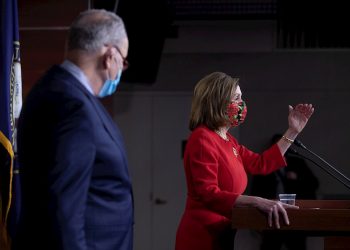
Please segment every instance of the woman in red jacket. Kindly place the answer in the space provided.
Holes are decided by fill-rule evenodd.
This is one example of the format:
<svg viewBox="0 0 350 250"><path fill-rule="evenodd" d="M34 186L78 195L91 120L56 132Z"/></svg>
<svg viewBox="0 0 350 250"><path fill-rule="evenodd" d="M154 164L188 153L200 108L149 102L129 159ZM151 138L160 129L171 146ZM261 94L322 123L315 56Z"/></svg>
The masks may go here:
<svg viewBox="0 0 350 250"><path fill-rule="evenodd" d="M238 143L236 139L228 133L229 128L237 126L244 121L247 111L238 82L239 80L221 72L215 72L201 79L195 87L191 110L190 125L191 134L187 142L184 159L184 165L188 190L186 207L177 231L176 240L176 250L233 250L234 231L232 230L230 220L232 207L255 207L267 214L269 226L279 228L279 217L283 217L284 223L289 224L288 216L285 208L298 208L298 207L259 197L242 195L247 185L247 172L251 174L267 174L286 165L283 155L297 136L303 129L311 116L314 110L311 104L299 104L294 107L289 106L289 114L288 119L289 127L279 141L261 154L254 153Z"/></svg>

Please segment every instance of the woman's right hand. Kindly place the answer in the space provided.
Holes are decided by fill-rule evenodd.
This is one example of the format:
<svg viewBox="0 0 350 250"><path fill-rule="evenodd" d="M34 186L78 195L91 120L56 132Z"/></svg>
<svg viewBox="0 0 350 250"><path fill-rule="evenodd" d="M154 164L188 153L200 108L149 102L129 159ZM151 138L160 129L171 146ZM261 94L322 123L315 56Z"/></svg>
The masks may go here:
<svg viewBox="0 0 350 250"><path fill-rule="evenodd" d="M281 214L283 218L285 223L285 224L289 225L290 224L286 208L294 209L298 209L300 207L294 205L286 204L276 200L272 200L266 199L259 197L255 197L257 200L257 205L256 207L261 211L265 212L268 216L268 224L271 228L274 222L276 228L280 229L280 222L279 218Z"/></svg>
<svg viewBox="0 0 350 250"><path fill-rule="evenodd" d="M289 129L296 132L296 133L300 133L304 128L314 111L314 107L310 104L298 104L294 107L293 107L289 105L289 112L288 119Z"/></svg>
<svg viewBox="0 0 350 250"><path fill-rule="evenodd" d="M296 209L300 208L297 206L281 203L280 201L274 200L265 199L260 197L252 196L240 195L237 199L235 205L235 206L240 207L245 207L249 206L258 208L258 209L268 215L268 224L271 228L274 224L279 230L280 226L280 215L282 216L285 223L285 224L289 225L289 220L286 208L292 209Z"/></svg>

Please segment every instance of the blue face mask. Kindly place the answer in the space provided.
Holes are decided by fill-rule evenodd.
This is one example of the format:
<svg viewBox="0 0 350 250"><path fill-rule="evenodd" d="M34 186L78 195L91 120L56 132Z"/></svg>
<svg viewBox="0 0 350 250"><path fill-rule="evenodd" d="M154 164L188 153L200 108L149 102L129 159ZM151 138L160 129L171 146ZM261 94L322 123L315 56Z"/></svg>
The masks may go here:
<svg viewBox="0 0 350 250"><path fill-rule="evenodd" d="M118 84L119 84L122 73L122 70L120 69L115 79L113 80L109 79L105 81L98 95L98 97L100 97L102 98L113 94L116 90Z"/></svg>

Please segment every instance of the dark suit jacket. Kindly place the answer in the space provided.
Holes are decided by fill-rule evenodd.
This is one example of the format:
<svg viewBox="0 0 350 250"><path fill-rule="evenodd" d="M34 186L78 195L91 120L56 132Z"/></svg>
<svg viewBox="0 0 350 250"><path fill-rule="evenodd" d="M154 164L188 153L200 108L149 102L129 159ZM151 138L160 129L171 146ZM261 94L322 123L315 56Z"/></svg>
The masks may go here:
<svg viewBox="0 0 350 250"><path fill-rule="evenodd" d="M133 206L132 189L128 171L128 167L125 150L120 132L98 99L92 95L68 72L58 66L54 66L46 74L34 87L28 96L22 110L18 127L18 150L21 169L23 204L21 221L18 233L13 242L13 249L43 249L47 250L56 249L78 250L82 249L121 250L132 250L133 220Z"/></svg>

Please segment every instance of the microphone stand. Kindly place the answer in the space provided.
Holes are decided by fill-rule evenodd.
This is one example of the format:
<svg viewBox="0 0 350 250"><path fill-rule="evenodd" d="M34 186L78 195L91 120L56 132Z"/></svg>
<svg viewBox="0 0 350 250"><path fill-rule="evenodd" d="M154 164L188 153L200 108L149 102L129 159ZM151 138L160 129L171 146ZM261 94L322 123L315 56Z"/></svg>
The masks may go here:
<svg viewBox="0 0 350 250"><path fill-rule="evenodd" d="M342 173L337 169L330 164L321 157L307 148L305 145L298 140L294 140L294 144L297 146L302 148L316 157L324 163L331 169L336 173L338 174L350 183L350 179ZM294 149L290 148L289 147L290 152L301 157L302 158L304 158L310 161L319 167L345 186L349 189L350 189L350 186L341 179L339 178L333 173L328 169L323 166L322 166L310 158L303 155L302 155Z"/></svg>

